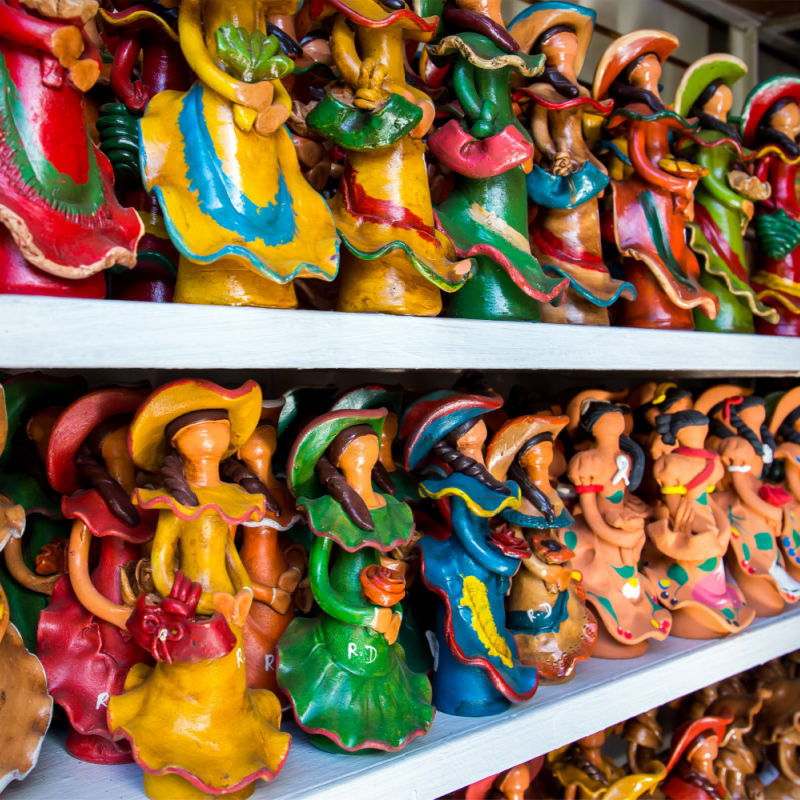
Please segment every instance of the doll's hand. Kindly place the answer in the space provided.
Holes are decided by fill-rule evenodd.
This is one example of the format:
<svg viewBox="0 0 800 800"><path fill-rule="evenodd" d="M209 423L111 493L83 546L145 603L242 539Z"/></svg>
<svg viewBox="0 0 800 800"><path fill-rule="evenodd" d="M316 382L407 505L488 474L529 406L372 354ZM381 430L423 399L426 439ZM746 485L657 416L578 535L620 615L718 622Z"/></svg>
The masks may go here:
<svg viewBox="0 0 800 800"><path fill-rule="evenodd" d="M126 104L128 108L134 111L143 112L151 98L150 90L141 80L137 80L132 83L132 90L125 99Z"/></svg>
<svg viewBox="0 0 800 800"><path fill-rule="evenodd" d="M695 510L692 503L687 495L683 495L679 501L674 520L674 528L678 531L690 534L695 514Z"/></svg>
<svg viewBox="0 0 800 800"><path fill-rule="evenodd" d="M273 133L288 120L290 113L289 109L282 103L273 103L267 108L260 111L256 119L255 126L256 131L264 137Z"/></svg>
<svg viewBox="0 0 800 800"><path fill-rule="evenodd" d="M67 75L70 82L81 92L86 92L93 87L99 78L100 70L99 64L93 58L87 58L78 60L73 62L68 70Z"/></svg>
<svg viewBox="0 0 800 800"><path fill-rule="evenodd" d="M572 171L572 160L570 154L566 152L558 152L555 157L552 169L554 174L558 176L568 176Z"/></svg>
<svg viewBox="0 0 800 800"><path fill-rule="evenodd" d="M279 589L290 594L295 591L302 577L302 571L298 566L293 566L282 572L278 579L277 585Z"/></svg>
<svg viewBox="0 0 800 800"><path fill-rule="evenodd" d="M253 599L253 593L251 589L246 588L241 590L234 595L226 592L213 592L213 604L214 610L222 614L231 626L242 627L248 615Z"/></svg>
<svg viewBox="0 0 800 800"><path fill-rule="evenodd" d="M67 68L71 67L83 53L84 47L84 42L79 28L74 25L69 24L59 28L52 34L51 41L52 52L62 67Z"/></svg>
<svg viewBox="0 0 800 800"><path fill-rule="evenodd" d="M247 83L241 82L237 84L234 93L237 103L243 106L259 111L267 109L271 106L274 95L274 87L272 82L268 80L264 80L256 83Z"/></svg>
<svg viewBox="0 0 800 800"><path fill-rule="evenodd" d="M366 58L362 62L355 94L353 102L356 107L369 111L374 111L380 106L384 105L389 98L391 93L382 87L388 71L384 65L371 58Z"/></svg>
<svg viewBox="0 0 800 800"><path fill-rule="evenodd" d="M383 634L388 644L394 644L397 638L402 618L400 614L392 612L390 608L384 607L377 607L375 610L375 618L371 626L376 631Z"/></svg>

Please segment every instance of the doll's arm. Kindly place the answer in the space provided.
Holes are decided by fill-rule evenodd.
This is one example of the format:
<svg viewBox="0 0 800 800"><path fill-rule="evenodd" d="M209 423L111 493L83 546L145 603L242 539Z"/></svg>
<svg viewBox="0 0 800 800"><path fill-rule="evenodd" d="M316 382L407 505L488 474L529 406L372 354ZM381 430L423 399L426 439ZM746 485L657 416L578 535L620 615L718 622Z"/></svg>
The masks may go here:
<svg viewBox="0 0 800 800"><path fill-rule="evenodd" d="M149 100L149 92L144 91L141 82L132 80L132 74L137 62L140 50L140 44L138 36L132 36L121 40L114 52L113 61L110 72L110 81L113 92L133 111L142 111Z"/></svg>
<svg viewBox="0 0 800 800"><path fill-rule="evenodd" d="M246 590L253 591L252 582L248 573L235 546L234 547L232 536L226 542L226 566L228 574L236 591Z"/></svg>
<svg viewBox="0 0 800 800"><path fill-rule="evenodd" d="M693 193L695 181L676 177L654 166L648 158L647 149L647 134L646 123L633 122L630 126L630 130L628 136L629 156L635 169L643 179L678 195L689 196Z"/></svg>
<svg viewBox="0 0 800 800"><path fill-rule="evenodd" d="M56 581L61 577L61 573L44 577L30 570L24 560L21 539L12 536L7 543L4 550L5 562L9 572L14 580L26 588L41 594L51 595Z"/></svg>
<svg viewBox="0 0 800 800"><path fill-rule="evenodd" d="M114 603L99 592L92 583L89 570L89 552L92 538L92 534L84 523L76 519L71 530L68 555L69 579L73 590L80 604L94 615L114 625L122 630L127 630L127 621L134 609L122 604Z"/></svg>
<svg viewBox="0 0 800 800"><path fill-rule="evenodd" d="M541 104L534 102L533 107L533 115L531 130L532 135L536 148L550 159L554 160L556 156L557 148L550 134L548 117L549 113L547 108Z"/></svg>
<svg viewBox="0 0 800 800"><path fill-rule="evenodd" d="M501 575L512 576L516 573L520 565L519 560L506 556L486 541L489 530L486 520L478 517L470 512L465 502L458 497L452 497L450 501L452 526L457 538L470 557L489 570Z"/></svg>
<svg viewBox="0 0 800 800"><path fill-rule="evenodd" d="M707 169L708 174L700 179L700 184L711 196L727 208L738 211L742 211L746 199L731 189L726 182L719 180L714 170L714 155L709 148L700 147L693 159L697 164Z"/></svg>
<svg viewBox="0 0 800 800"><path fill-rule="evenodd" d="M20 45L29 47L51 55L58 59L62 66L69 67L83 52L84 44L80 29L73 24L55 23L44 20L9 6L0 0L0 38Z"/></svg>
<svg viewBox="0 0 800 800"><path fill-rule="evenodd" d="M330 38L331 54L335 65L339 71L344 81L354 91L358 85L362 62L357 50L355 42L355 32L347 25L347 19L344 15L338 14L334 22Z"/></svg>
<svg viewBox="0 0 800 800"><path fill-rule="evenodd" d="M466 115L474 122L481 118L482 105L475 82L474 67L465 60L459 59L456 64L453 73L453 85L455 93Z"/></svg>
<svg viewBox="0 0 800 800"><path fill-rule="evenodd" d="M151 565L153 581L158 592L163 597L167 597L171 591L175 576L175 565L180 534L181 521L178 517L167 511L161 510L159 515L151 553ZM210 593L204 592L199 604L205 603L205 609L198 607L199 613L209 613L211 609Z"/></svg>

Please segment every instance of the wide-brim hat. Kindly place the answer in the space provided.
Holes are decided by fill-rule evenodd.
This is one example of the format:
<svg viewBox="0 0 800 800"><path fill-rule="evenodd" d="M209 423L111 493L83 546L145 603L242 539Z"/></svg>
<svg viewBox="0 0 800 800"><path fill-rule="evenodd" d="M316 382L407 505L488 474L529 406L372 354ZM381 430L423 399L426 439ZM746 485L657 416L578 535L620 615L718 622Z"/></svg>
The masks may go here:
<svg viewBox="0 0 800 800"><path fill-rule="evenodd" d="M403 391L402 387L391 387L379 384L364 384L353 388L339 395L334 402L330 410L333 411L345 409L365 409L385 408L399 416L402 409Z"/></svg>
<svg viewBox="0 0 800 800"><path fill-rule="evenodd" d="M578 45L575 62L575 74L580 73L588 50L597 14L593 9L585 8L571 3L554 1L539 2L521 12L513 19L508 27L509 33L518 43L522 51L529 53L536 40L545 32L556 25L568 25L575 29Z"/></svg>
<svg viewBox="0 0 800 800"><path fill-rule="evenodd" d="M632 61L649 52L654 53L662 64L679 45L679 40L673 34L659 30L645 29L626 34L614 40L604 53L596 69L592 92L593 98L598 101L606 100L612 83Z"/></svg>
<svg viewBox="0 0 800 800"><path fill-rule="evenodd" d="M493 437L487 447L485 461L487 469L496 479L504 482L507 478L508 470L520 449L532 438L542 433L551 433L554 440L569 422L569 417L562 415L546 415L541 414L518 417L511 420L501 427Z"/></svg>
<svg viewBox="0 0 800 800"><path fill-rule="evenodd" d="M693 739L702 733L707 732L715 734L721 745L724 738L727 726L731 723L732 719L719 717L706 716L695 720L688 721L682 724L674 731L671 741L671 756L666 770L668 774L675 766Z"/></svg>
<svg viewBox="0 0 800 800"><path fill-rule="evenodd" d="M401 426L401 437L404 441L404 458L406 470L413 470L420 464L437 442L453 430L471 419L499 409L503 404L502 398L495 394L465 394L447 391L431 393L417 400L405 413Z"/></svg>
<svg viewBox="0 0 800 800"><path fill-rule="evenodd" d="M280 412L278 423L278 436L282 436L296 423L302 423L305 419L309 419L317 416L329 408L336 389L332 386L299 386L286 391L283 395L284 402Z"/></svg>
<svg viewBox="0 0 800 800"><path fill-rule="evenodd" d="M20 425L37 412L48 407L65 406L77 399L87 388L82 378L69 378L48 376L35 372L15 375L3 381L7 419L7 432L5 445L0 452L0 464L9 456L11 443Z"/></svg>
<svg viewBox="0 0 800 800"><path fill-rule="evenodd" d="M277 398L262 398L261 411L259 419L259 425L268 424L272 425L277 430L281 414L285 404L285 398L282 396Z"/></svg>
<svg viewBox="0 0 800 800"><path fill-rule="evenodd" d="M295 440L288 457L286 471L288 485L295 495L311 498L319 497L324 492L316 474L315 465L339 433L355 425L367 425L372 428L380 440L387 409L381 408L372 410L344 409L328 412L310 421L303 429Z"/></svg>
<svg viewBox="0 0 800 800"><path fill-rule="evenodd" d="M710 84L719 81L730 87L747 73L748 68L744 61L734 55L723 53L714 53L705 56L692 63L686 70L683 75L676 91L673 106L674 110L682 117L687 117L691 108Z"/></svg>
<svg viewBox="0 0 800 800"><path fill-rule="evenodd" d="M795 75L778 75L761 82L755 86L746 99L741 117L741 127L743 142L746 147L754 147L757 129L764 116L776 101L786 98L792 99L800 105L800 77Z"/></svg>
<svg viewBox="0 0 800 800"><path fill-rule="evenodd" d="M386 28L392 26L397 26L411 33L409 38L428 40L433 36L439 25L439 15L423 16L427 11L428 0L415 0L410 4L412 8L407 7L397 10L388 9L375 0L312 0L310 9L311 19L319 19L333 12L341 13L358 25L368 28Z"/></svg>
<svg viewBox="0 0 800 800"><path fill-rule="evenodd" d="M584 406L585 402L590 400L613 403L617 403L623 401L628 397L628 390L622 390L614 392L606 390L596 389L589 389L578 393L568 403L565 411L566 415L569 419L566 430L570 436L574 436L580 424L580 419Z"/></svg>
<svg viewBox="0 0 800 800"><path fill-rule="evenodd" d="M711 409L718 404L730 398L739 396L746 397L753 394L754 389L734 384L721 384L712 387L703 392L697 399L694 404L694 409L708 416Z"/></svg>
<svg viewBox="0 0 800 800"><path fill-rule="evenodd" d="M249 380L237 389L226 389L210 381L199 379L182 379L167 384L154 391L143 401L130 426L129 441L129 450L136 465L147 471L153 472L159 469L171 445L166 439L165 428L173 420L189 412L220 409L228 412L230 423L230 443L222 458L228 457L238 450L250 437L259 423L262 405L262 390L255 381Z"/></svg>
<svg viewBox="0 0 800 800"><path fill-rule="evenodd" d="M769 423L769 429L772 434L776 435L781 425L789 414L800 406L800 385L784 393L779 399L772 412ZM767 401L769 405L769 397Z"/></svg>
<svg viewBox="0 0 800 800"><path fill-rule="evenodd" d="M81 486L74 460L82 444L97 426L115 416L128 414L132 417L147 396L148 391L143 389L110 388L92 392L80 398L68 406L58 417L52 428L47 449L46 467L49 481L55 490L62 495L69 496L78 490Z"/></svg>

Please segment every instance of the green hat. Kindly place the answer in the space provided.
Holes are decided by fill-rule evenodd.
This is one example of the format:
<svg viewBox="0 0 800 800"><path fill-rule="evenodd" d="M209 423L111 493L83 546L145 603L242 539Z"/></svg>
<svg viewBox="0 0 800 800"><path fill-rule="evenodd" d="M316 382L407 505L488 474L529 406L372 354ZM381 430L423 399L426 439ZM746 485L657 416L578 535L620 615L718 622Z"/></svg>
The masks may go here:
<svg viewBox="0 0 800 800"><path fill-rule="evenodd" d="M277 428L278 436L281 437L294 422L303 422L303 417L308 418L318 414L328 407L336 390L334 386L300 386L286 391L283 395L284 403L279 416Z"/></svg>
<svg viewBox="0 0 800 800"><path fill-rule="evenodd" d="M295 495L314 499L324 494L314 466L340 432L357 425L367 425L373 429L380 441L385 416L389 412L384 408L374 410L365 410L343 409L329 412L313 419L299 434L293 445L287 461L286 473L289 486Z"/></svg>
<svg viewBox="0 0 800 800"><path fill-rule="evenodd" d="M684 117L688 116L691 108L709 85L720 80L727 86L731 86L747 73L748 67L743 61L734 55L723 53L713 53L700 58L689 66L684 73L676 91L673 107L678 114Z"/></svg>
<svg viewBox="0 0 800 800"><path fill-rule="evenodd" d="M334 402L330 410L335 411L345 409L359 409L363 410L381 408L385 408L399 416L402 409L403 387L391 387L379 384L364 384L353 388L341 394Z"/></svg>

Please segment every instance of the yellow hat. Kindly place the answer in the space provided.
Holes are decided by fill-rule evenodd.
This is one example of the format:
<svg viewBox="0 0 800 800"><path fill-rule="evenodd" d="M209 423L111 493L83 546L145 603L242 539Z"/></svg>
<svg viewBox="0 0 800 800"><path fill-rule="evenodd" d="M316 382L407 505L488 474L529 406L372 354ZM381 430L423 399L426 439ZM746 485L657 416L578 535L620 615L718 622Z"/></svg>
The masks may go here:
<svg viewBox="0 0 800 800"><path fill-rule="evenodd" d="M501 481L506 481L508 470L517 454L529 440L540 434L550 432L554 440L569 422L569 417L543 414L518 417L511 420L501 427L493 437L487 448L485 459L486 467L495 478Z"/></svg>

